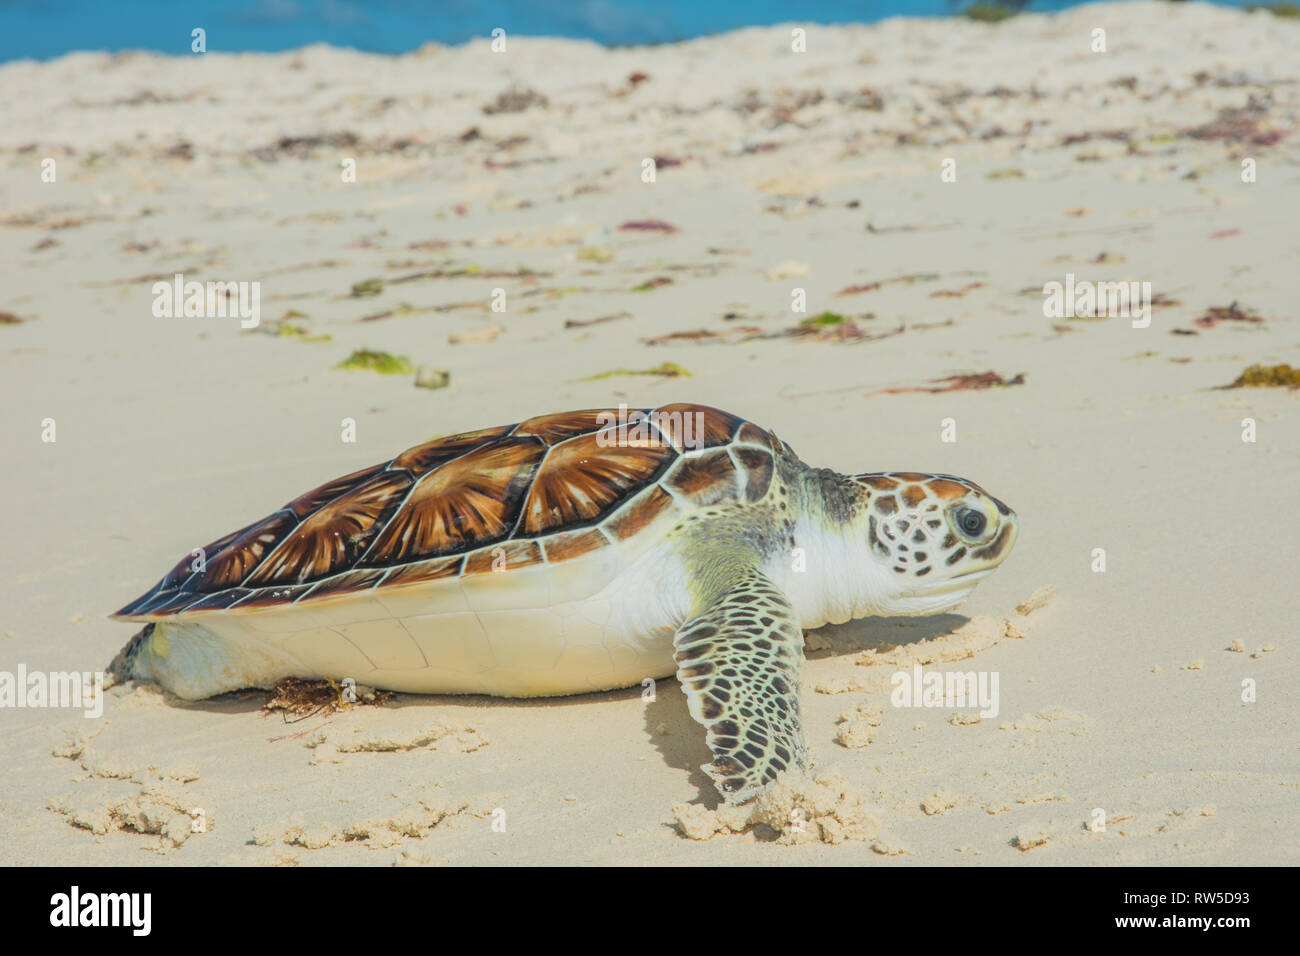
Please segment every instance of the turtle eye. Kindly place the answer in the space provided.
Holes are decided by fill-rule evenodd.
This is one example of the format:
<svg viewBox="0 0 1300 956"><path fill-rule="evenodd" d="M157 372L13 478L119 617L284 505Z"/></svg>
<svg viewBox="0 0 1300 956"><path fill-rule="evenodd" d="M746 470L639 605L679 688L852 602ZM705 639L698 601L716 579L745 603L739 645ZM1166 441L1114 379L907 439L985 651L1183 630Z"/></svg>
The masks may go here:
<svg viewBox="0 0 1300 956"><path fill-rule="evenodd" d="M972 538L978 538L986 528L987 519L983 512L973 508L962 508L955 515L957 525L962 532Z"/></svg>

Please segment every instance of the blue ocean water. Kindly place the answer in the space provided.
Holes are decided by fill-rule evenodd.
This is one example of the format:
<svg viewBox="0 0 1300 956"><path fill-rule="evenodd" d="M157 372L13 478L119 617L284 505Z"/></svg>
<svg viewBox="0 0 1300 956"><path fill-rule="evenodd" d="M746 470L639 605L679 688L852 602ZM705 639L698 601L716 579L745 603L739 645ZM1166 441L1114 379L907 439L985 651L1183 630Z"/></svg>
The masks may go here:
<svg viewBox="0 0 1300 956"><path fill-rule="evenodd" d="M948 16L967 0L718 0L702 3L697 0L225 0L0 0L0 61L21 58L45 59L76 50L142 50L179 54L189 53L191 29L201 27L206 31L208 51L278 51L320 42L372 52L401 54L430 41L453 44L488 35L499 26L511 34L585 38L609 45L651 44L691 38L747 26L789 22L820 23L872 22L894 16ZM1034 0L1027 9L1042 12L1073 6L1069 0ZM1241 6L1248 0L1232 0L1224 5Z"/></svg>

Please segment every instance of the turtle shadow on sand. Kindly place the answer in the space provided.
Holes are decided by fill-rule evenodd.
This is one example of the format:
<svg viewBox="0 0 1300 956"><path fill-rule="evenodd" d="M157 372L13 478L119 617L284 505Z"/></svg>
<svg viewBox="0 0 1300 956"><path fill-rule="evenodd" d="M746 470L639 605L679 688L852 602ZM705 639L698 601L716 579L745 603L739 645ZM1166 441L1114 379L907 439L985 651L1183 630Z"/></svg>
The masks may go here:
<svg viewBox="0 0 1300 956"><path fill-rule="evenodd" d="M723 802L712 782L702 769L713 757L705 741L704 729L690 716L685 695L679 691L675 677L657 681L656 693L643 712L647 737L669 766L687 773L691 782L699 791L702 804L713 810ZM858 619L838 625L830 625L805 633L805 655L810 662L863 652L923 642L950 633L970 619L960 614L945 613L926 617L887 617ZM808 694L808 672L805 668L803 693ZM616 694L641 693L634 688ZM609 695L583 695L589 697L604 697Z"/></svg>
<svg viewBox="0 0 1300 956"><path fill-rule="evenodd" d="M158 704L163 707L229 716L244 714L255 714L263 710L272 693L269 689L247 688L228 692L198 700L186 700L161 688L155 682L132 680L105 688L106 698L118 698L117 705L121 706L121 699L139 691L156 694Z"/></svg>
<svg viewBox="0 0 1300 956"><path fill-rule="evenodd" d="M665 678L656 682L654 699L648 701L643 713L646 736L668 766L686 773L706 805L712 809L722 802L711 780L701 768L714 758L708 746L704 728L690 716L686 696L682 691L676 678Z"/></svg>
<svg viewBox="0 0 1300 956"><path fill-rule="evenodd" d="M942 613L936 615L917 617L873 617L863 618L836 625L827 625L806 634L805 652L808 659L813 661L871 650L880 650L892 647L921 643L950 633L969 622L970 618L962 614Z"/></svg>

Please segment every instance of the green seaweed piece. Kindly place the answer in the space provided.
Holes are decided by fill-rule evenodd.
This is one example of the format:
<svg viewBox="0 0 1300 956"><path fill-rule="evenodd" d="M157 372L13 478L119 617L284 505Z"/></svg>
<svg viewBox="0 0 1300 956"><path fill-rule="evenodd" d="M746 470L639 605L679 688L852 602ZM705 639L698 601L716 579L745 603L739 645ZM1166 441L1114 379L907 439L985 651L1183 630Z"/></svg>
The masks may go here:
<svg viewBox="0 0 1300 956"><path fill-rule="evenodd" d="M800 321L799 327L804 328L822 328L840 325L849 320L843 315L829 311L825 311L817 315L808 317Z"/></svg>
<svg viewBox="0 0 1300 956"><path fill-rule="evenodd" d="M351 287L351 297L362 297L378 295L383 291L384 285L383 280L379 278L374 278L355 283Z"/></svg>
<svg viewBox="0 0 1300 956"><path fill-rule="evenodd" d="M387 352L365 349L354 350L349 357L333 367L334 369L375 371L380 374L400 374L407 375L414 373L414 368L409 358L405 356L394 356Z"/></svg>
<svg viewBox="0 0 1300 956"><path fill-rule="evenodd" d="M286 322L282 322L272 326L274 333L277 337L294 338L306 343L322 343L332 341L332 335L326 333L312 334L305 328L297 324Z"/></svg>
<svg viewBox="0 0 1300 956"><path fill-rule="evenodd" d="M616 369L574 380L578 382L596 381L619 376L629 376L652 375L670 378L687 377L692 377L691 373L676 363L665 362L655 368L643 370Z"/></svg>
<svg viewBox="0 0 1300 956"><path fill-rule="evenodd" d="M1270 366L1256 364L1246 368L1228 388L1253 387L1279 387L1300 388L1300 368L1294 368L1287 363Z"/></svg>

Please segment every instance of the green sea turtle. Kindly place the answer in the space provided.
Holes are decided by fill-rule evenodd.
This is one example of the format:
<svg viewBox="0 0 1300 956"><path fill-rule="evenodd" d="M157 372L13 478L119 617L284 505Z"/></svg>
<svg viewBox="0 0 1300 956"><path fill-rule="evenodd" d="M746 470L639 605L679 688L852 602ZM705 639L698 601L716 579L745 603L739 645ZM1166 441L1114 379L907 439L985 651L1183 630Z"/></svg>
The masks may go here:
<svg viewBox="0 0 1300 956"><path fill-rule="evenodd" d="M562 695L625 687L676 674L716 759L704 768L729 803L745 802L783 769L807 766L798 699L804 630L864 616L932 614L956 607L1010 553L1018 533L1015 512L968 480L902 471L848 476L807 466L772 433L719 409L680 403L649 410L570 411L434 440L302 495L267 517L186 556L157 586L116 613L116 619L145 623L109 666L112 680L153 680L182 698L195 699L250 686L267 687L286 677L343 679L402 692L523 697Z"/></svg>

